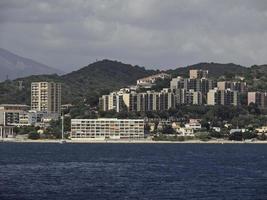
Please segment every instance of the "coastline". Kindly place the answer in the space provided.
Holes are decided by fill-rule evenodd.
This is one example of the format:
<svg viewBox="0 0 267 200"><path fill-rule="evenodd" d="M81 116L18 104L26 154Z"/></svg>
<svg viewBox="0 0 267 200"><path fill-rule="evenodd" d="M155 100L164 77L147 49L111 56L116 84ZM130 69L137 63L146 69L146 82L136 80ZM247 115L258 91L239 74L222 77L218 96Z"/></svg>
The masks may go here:
<svg viewBox="0 0 267 200"><path fill-rule="evenodd" d="M249 141L251 140L245 141L241 141L221 140L210 140L206 141L196 140L176 141L156 141L147 139L147 140L96 140L88 140L84 139L82 140L64 140L64 143L75 144L267 144L267 141L258 141L260 140L254 141ZM3 143L62 143L62 140L58 139L41 139L37 140L23 139L25 140L17 139L3 139L5 140L0 140L0 144Z"/></svg>

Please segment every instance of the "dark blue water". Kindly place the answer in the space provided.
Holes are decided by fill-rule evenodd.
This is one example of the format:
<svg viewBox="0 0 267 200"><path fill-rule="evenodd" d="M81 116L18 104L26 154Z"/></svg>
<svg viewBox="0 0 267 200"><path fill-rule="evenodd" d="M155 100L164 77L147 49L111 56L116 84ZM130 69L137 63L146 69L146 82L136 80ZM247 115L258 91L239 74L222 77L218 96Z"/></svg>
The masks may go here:
<svg viewBox="0 0 267 200"><path fill-rule="evenodd" d="M235 199L245 200L250 199L267 199L267 145L237 144L214 145L210 144L63 144L24 144L0 143L0 200L11 199L43 199L140 199L224 199L228 200Z"/></svg>

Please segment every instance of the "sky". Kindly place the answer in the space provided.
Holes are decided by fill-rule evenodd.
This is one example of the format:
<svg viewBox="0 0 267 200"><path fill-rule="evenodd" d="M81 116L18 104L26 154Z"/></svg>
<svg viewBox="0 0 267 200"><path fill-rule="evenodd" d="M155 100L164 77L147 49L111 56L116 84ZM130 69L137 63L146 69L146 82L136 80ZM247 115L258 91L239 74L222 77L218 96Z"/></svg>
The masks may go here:
<svg viewBox="0 0 267 200"><path fill-rule="evenodd" d="M234 63L248 66L267 63L267 0L261 0L127 0L0 0L0 46L16 54L33 59L42 63L62 70L66 72L78 69L98 60L107 59L116 60L155 69L167 69L185 66L201 62L207 62Z"/></svg>

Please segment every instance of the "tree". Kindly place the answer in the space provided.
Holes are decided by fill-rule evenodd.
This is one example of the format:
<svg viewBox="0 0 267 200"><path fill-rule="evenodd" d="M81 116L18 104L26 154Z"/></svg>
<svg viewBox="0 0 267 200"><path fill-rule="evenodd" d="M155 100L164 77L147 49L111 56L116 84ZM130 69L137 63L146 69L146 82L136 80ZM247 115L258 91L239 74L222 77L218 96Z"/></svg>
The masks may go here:
<svg viewBox="0 0 267 200"><path fill-rule="evenodd" d="M242 133L243 132L235 132L229 135L229 140L242 141L243 138Z"/></svg>
<svg viewBox="0 0 267 200"><path fill-rule="evenodd" d="M31 131L30 133L29 131L28 138L34 140L40 139L40 134L35 131Z"/></svg>
<svg viewBox="0 0 267 200"><path fill-rule="evenodd" d="M176 133L174 129L171 127L173 126L167 125L163 127L162 132L164 134L175 134Z"/></svg>
<svg viewBox="0 0 267 200"><path fill-rule="evenodd" d="M266 137L265 133L262 133L262 134L258 136L258 139L263 141L267 140L267 135Z"/></svg>
<svg viewBox="0 0 267 200"><path fill-rule="evenodd" d="M242 132L242 136L244 140L248 139L252 139L257 137L257 134L255 132L251 132L247 131L243 133Z"/></svg>

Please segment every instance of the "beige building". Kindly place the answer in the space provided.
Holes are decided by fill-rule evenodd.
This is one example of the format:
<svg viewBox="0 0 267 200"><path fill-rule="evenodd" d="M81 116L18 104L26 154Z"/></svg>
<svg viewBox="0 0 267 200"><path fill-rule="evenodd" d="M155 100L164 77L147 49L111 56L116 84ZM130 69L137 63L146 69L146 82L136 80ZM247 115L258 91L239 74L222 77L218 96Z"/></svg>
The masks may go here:
<svg viewBox="0 0 267 200"><path fill-rule="evenodd" d="M8 126L13 125L24 124L22 123L28 124L25 119L27 114L30 107L26 105L14 104L1 104L0 107L0 125Z"/></svg>
<svg viewBox="0 0 267 200"><path fill-rule="evenodd" d="M176 97L175 104L178 105L202 105L203 103L203 96L201 92L197 92L193 90L192 90L179 89L175 90L175 99Z"/></svg>
<svg viewBox="0 0 267 200"><path fill-rule="evenodd" d="M247 91L247 86L246 82L242 82L230 81L219 81L218 83L217 81L217 86L219 90L225 90L229 89L239 91L237 92L242 92L242 93Z"/></svg>
<svg viewBox="0 0 267 200"><path fill-rule="evenodd" d="M49 82L33 82L31 86L31 108L32 110L48 112L56 113L60 113L61 111L61 83Z"/></svg>
<svg viewBox="0 0 267 200"><path fill-rule="evenodd" d="M115 110L116 112L125 111L136 111L141 112L152 111L156 111L167 110L175 107L175 94L167 90L163 90L160 92L148 91L144 93L135 93L137 92L123 93L120 92L116 93L112 93L109 95L103 95L103 96L99 98L99 109L102 111Z"/></svg>
<svg viewBox="0 0 267 200"><path fill-rule="evenodd" d="M192 69L194 70L191 70L189 71L190 79L195 79L208 78L208 70Z"/></svg>
<svg viewBox="0 0 267 200"><path fill-rule="evenodd" d="M207 104L210 105L232 105L236 106L240 104L239 93L240 92L229 90L231 89L224 90L220 90L217 88L212 90L211 89L208 93L207 98Z"/></svg>
<svg viewBox="0 0 267 200"><path fill-rule="evenodd" d="M100 118L98 119L72 119L71 122L71 136L70 134L71 139L120 139L133 138L137 139L140 138L144 138L144 120L140 119L127 119L105 118Z"/></svg>
<svg viewBox="0 0 267 200"><path fill-rule="evenodd" d="M267 93L265 92L248 92L248 106L251 103L253 103L260 107L261 108L267 108Z"/></svg>
<svg viewBox="0 0 267 200"><path fill-rule="evenodd" d="M183 78L178 76L177 78L173 78L170 83L170 88L173 92L174 91L178 89L192 90L196 92L200 92L204 95L206 96L209 90L213 89L217 86L216 81L210 79L202 78L203 79L197 78L193 78L195 79L189 78Z"/></svg>

